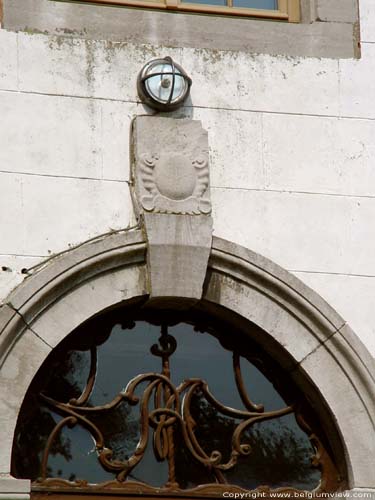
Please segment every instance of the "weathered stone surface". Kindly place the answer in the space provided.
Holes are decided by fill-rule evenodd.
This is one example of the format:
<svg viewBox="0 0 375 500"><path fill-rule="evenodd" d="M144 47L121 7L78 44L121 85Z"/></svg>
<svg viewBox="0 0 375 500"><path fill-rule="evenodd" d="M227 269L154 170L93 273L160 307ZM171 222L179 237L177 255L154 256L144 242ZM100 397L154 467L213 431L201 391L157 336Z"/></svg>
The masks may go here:
<svg viewBox="0 0 375 500"><path fill-rule="evenodd" d="M0 149L0 168L8 171L52 176L87 178L105 180L129 180L130 171L126 166L129 156L129 131L132 118L140 109L140 104L76 98L72 97L44 95L0 91L0 107L1 111L0 134L2 142L8 146Z"/></svg>
<svg viewBox="0 0 375 500"><path fill-rule="evenodd" d="M275 57L268 55L257 55L241 52L219 51L214 54L208 51L193 51L186 49L181 54L179 61L192 79L191 98L194 106L301 114L338 115L339 106L339 81L337 69L338 65L337 61L332 59L321 59L297 57L293 58ZM221 133L219 128L215 133Z"/></svg>
<svg viewBox="0 0 375 500"><path fill-rule="evenodd" d="M334 1L330 0L316 0L316 4L317 16L320 21L329 22L334 22L353 23L358 20L358 0L341 0L340 4L338 4Z"/></svg>
<svg viewBox="0 0 375 500"><path fill-rule="evenodd" d="M292 359L283 360L284 369L292 369L293 364L300 361L320 345L319 331L315 330L316 337L306 330L306 326L303 322L289 314L277 300L273 301L262 287L260 282L255 285L255 280L250 282L248 286L220 273L215 272L210 275L205 287L204 300L223 306L253 322L267 333L264 337L257 339L260 344L272 351L270 337L287 350Z"/></svg>
<svg viewBox="0 0 375 500"><path fill-rule="evenodd" d="M9 475L4 475L0 473L0 498L6 498L10 500L16 499L14 500L28 499L29 497L28 493L30 492L30 481L23 479L17 479Z"/></svg>
<svg viewBox="0 0 375 500"><path fill-rule="evenodd" d="M148 47L140 48L132 44L112 43L108 41L96 40L89 41L78 38L72 38L68 36L49 36L37 34L19 33L19 84L21 91L34 91L42 93L91 98L104 98L131 101L137 101L136 78L139 70L146 61L155 55L155 49ZM71 75L68 82L66 76ZM173 49L171 55L175 57ZM118 69L125 68L124 72ZM157 49L162 53L162 49Z"/></svg>
<svg viewBox="0 0 375 500"><path fill-rule="evenodd" d="M29 494L17 493L0 493L0 499L7 500L29 500L30 496ZM0 487L1 489L1 485L0 483Z"/></svg>
<svg viewBox="0 0 375 500"><path fill-rule="evenodd" d="M191 120L160 117L141 116L136 118L134 122L133 137L135 160L133 168L133 174L137 203L141 212L186 215L209 215L211 210L209 184L208 143L207 132L202 129L200 122Z"/></svg>
<svg viewBox="0 0 375 500"><path fill-rule="evenodd" d="M35 258L29 257L1 255L0 258L0 304L13 289L27 277L28 269L37 264L42 260L37 257Z"/></svg>
<svg viewBox="0 0 375 500"><path fill-rule="evenodd" d="M93 95L91 80L92 72L92 59L88 53L92 49L79 39L66 40L62 38L52 38L36 33L20 33L18 35L18 69L19 87L21 91L28 91L32 90L44 94L57 94L63 96L82 96L89 97Z"/></svg>
<svg viewBox="0 0 375 500"><path fill-rule="evenodd" d="M338 62L333 59L322 59L302 57L289 57L265 55L216 49L216 51L168 48L167 53L183 66L193 81L191 89L191 102L194 106L205 107L304 114L339 115L339 87ZM166 56L166 48L155 45L137 45L133 43L114 43L106 41L90 41L64 36L51 36L19 33L19 81L21 91L94 98L113 99L123 101L137 101L136 78L141 68L149 59ZM67 84L65 74L72 75ZM351 29L350 24L342 24L347 29ZM323 26L328 23L316 23Z"/></svg>
<svg viewBox="0 0 375 500"><path fill-rule="evenodd" d="M0 463L0 472L6 473L10 473L11 461L11 455L14 431L22 401L33 378L41 364L50 352L50 348L40 339L29 330L26 330L17 342L17 348L12 350L9 354L1 368L0 387L0 440L1 444Z"/></svg>
<svg viewBox="0 0 375 500"><path fill-rule="evenodd" d="M145 224L148 241L148 263L151 282L151 297L182 297L198 299L202 297L202 289L209 257L212 238L212 219L208 217L181 216L166 214L145 214Z"/></svg>
<svg viewBox="0 0 375 500"><path fill-rule="evenodd" d="M191 117L201 121L204 128L208 131L209 141L210 175L211 187L244 188L263 189L266 184L266 170L263 155L263 145L267 139L264 135L263 121L269 116L258 113L234 110L203 108L192 109ZM278 133L283 136L284 130L279 129Z"/></svg>
<svg viewBox="0 0 375 500"><path fill-rule="evenodd" d="M102 100L101 105L102 157L102 175L103 179L130 180L130 170L129 159L130 155L129 148L129 139L132 120L136 115L143 112L143 105L130 102L126 102L106 100Z"/></svg>
<svg viewBox="0 0 375 500"><path fill-rule="evenodd" d="M81 242L104 233L125 228L134 223L130 194L127 183L112 181L101 182L97 180L14 174L0 173L0 214L12 214L12 217L2 217L2 222L0 246L0 254L17 254L42 257L64 250ZM13 196L8 196L11 191Z"/></svg>
<svg viewBox="0 0 375 500"><path fill-rule="evenodd" d="M0 306L0 368L7 356L11 348L13 343L17 341L18 337L22 335L26 327L25 323L22 318L12 307L6 304ZM9 335L7 335L8 330L9 331L13 332Z"/></svg>
<svg viewBox="0 0 375 500"><path fill-rule="evenodd" d="M324 0L332 6L321 13L324 20L333 22L314 22L317 16L311 16L314 4L313 0L301 0L302 14L302 24L284 23L268 23L261 20L232 18L224 16L193 16L179 12L177 16L173 13L132 9L123 9L110 6L76 5L72 2L51 3L47 0L4 0L4 20L6 29L29 30L77 36L92 39L107 39L119 41L129 41L141 44L150 43L172 47L187 47L242 51L264 53L308 56L313 57L352 57L356 49L353 38L353 22L346 22L349 18L351 11L347 4L352 0ZM346 4L344 11L340 16L342 3ZM358 20L356 15L352 21Z"/></svg>
<svg viewBox="0 0 375 500"><path fill-rule="evenodd" d="M348 451L346 458L348 464L349 482L350 487L373 488L375 484L369 459L373 452L374 446L374 429L373 424L369 418L364 407L353 403L357 398L352 383L342 370L338 369L333 357L328 354L324 346L313 353L301 364L301 368L315 383L321 392L320 396L327 404L344 436L345 447ZM361 429L360 432L354 432L353 425L354 421L357 430ZM302 375L296 371L296 379ZM304 391L308 393L306 386Z"/></svg>
<svg viewBox="0 0 375 500"><path fill-rule="evenodd" d="M361 50L362 56L360 60L343 60L339 62L340 74L340 115L373 119L375 118L375 101L373 97L375 93L375 80L373 76L375 72L375 43L364 43Z"/></svg>
<svg viewBox="0 0 375 500"><path fill-rule="evenodd" d="M60 342L72 331L90 317L107 308L132 298L147 295L147 275L145 266L131 266L109 273L105 273L73 290L51 306L50 313L42 316L32 323L33 330L53 348Z"/></svg>
<svg viewBox="0 0 375 500"><path fill-rule="evenodd" d="M101 104L80 99L9 92L0 92L0 107L1 111L0 134L3 142L8 147L0 149L0 165L6 165L6 171L64 176L100 178L102 174L102 152L103 146L101 138Z"/></svg>
<svg viewBox="0 0 375 500"><path fill-rule="evenodd" d="M344 319L319 295L292 274L273 261L260 254L249 249L238 245L230 241L215 237L214 236L210 262L210 266L218 270L223 270L226 274L234 276L241 281L246 277L247 281L254 277L260 284L264 279L266 283L270 280L280 287L274 290L278 297L278 302L282 303L281 297L284 297L284 305L289 304L289 307L301 308L302 302L307 312L309 309L308 304L312 305L309 314L316 318L320 317L323 327L328 332L333 332L342 328L345 323ZM217 258L219 255L221 256L219 262ZM224 268L220 267L225 264ZM248 281L249 287L251 282ZM311 326L309 330L311 333Z"/></svg>
<svg viewBox="0 0 375 500"><path fill-rule="evenodd" d="M321 273L297 272L296 276L327 300L330 305L344 317L375 358L375 325L373 319L373 315L375 291L375 277L346 275L334 275Z"/></svg>
<svg viewBox="0 0 375 500"><path fill-rule="evenodd" d="M17 33L10 33L0 29L0 89L17 89Z"/></svg>
<svg viewBox="0 0 375 500"><path fill-rule="evenodd" d="M294 372L295 380L301 380L301 369L310 378L319 389L319 394L320 403L310 392L308 386L303 387L305 391L312 399L312 403L318 405L324 400L338 425L343 436L349 475L349 488L375 488L375 479L372 473L373 466L369 458L373 453L375 444L374 431L375 400L374 387L374 370L370 365L367 370L357 351L350 356L348 350L342 346L347 343L343 330L342 334L338 332L326 343L307 357ZM357 398L360 393L363 404L353 403ZM357 367L353 373L352 369L353 366Z"/></svg>
<svg viewBox="0 0 375 500"><path fill-rule="evenodd" d="M145 117L135 118L133 133L134 155L135 159L133 167L134 193L137 210L144 222L148 241L148 265L152 297L182 297L200 299L212 240L211 203L210 199L207 132L202 129L200 122L160 117Z"/></svg>
<svg viewBox="0 0 375 500"><path fill-rule="evenodd" d="M375 42L375 13L373 0L360 0L360 20L361 36L362 42Z"/></svg>
<svg viewBox="0 0 375 500"><path fill-rule="evenodd" d="M257 339L267 350L271 349L270 337L274 339L277 345L282 345L292 358L285 361L285 369L291 369L294 364L300 362L345 324L344 320L323 300L300 281L272 262L258 254L218 238L214 238L209 264L210 274L206 282L204 299L221 305L236 312L243 317L253 322L268 333L264 337ZM273 282L273 287L269 287L269 280ZM300 306L304 303L304 313Z"/></svg>
<svg viewBox="0 0 375 500"><path fill-rule="evenodd" d="M267 113L263 115L263 153L265 177L265 188L275 190L358 196L375 196L375 170L373 166L375 162L375 120L368 120ZM247 153L244 145L236 149Z"/></svg>
<svg viewBox="0 0 375 500"><path fill-rule="evenodd" d="M375 262L374 258L375 246L374 229L370 222L375 219L375 197L359 197L331 196L316 194L288 192L212 188L213 215L215 222L215 235L235 242L271 259L292 272L306 270L331 273L375 275Z"/></svg>
<svg viewBox="0 0 375 500"><path fill-rule="evenodd" d="M124 266L130 267L135 264L143 263L145 259L145 244L143 236L140 230L122 231L117 233L105 235L44 262L34 273L9 295L7 299L8 303L22 314L26 321L30 323L47 307L65 295L71 290L72 284L77 288L81 283L107 272L113 271ZM124 293L135 284L132 280L126 285L126 280L117 293ZM35 306L30 306L30 297L32 302ZM83 267L86 273L81 272ZM141 281L136 283L141 286Z"/></svg>
<svg viewBox="0 0 375 500"><path fill-rule="evenodd" d="M10 307L6 304L2 304L0 307L0 331L1 333L16 314L16 311Z"/></svg>

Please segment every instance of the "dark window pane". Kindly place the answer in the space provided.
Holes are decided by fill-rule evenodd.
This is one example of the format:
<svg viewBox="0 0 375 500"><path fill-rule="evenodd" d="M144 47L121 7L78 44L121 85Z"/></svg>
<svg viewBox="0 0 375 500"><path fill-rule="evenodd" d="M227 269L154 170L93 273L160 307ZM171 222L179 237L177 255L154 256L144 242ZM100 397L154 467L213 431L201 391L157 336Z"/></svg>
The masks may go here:
<svg viewBox="0 0 375 500"><path fill-rule="evenodd" d="M304 490L311 490L319 485L321 475L319 471L311 467L311 460L314 453L311 444L306 436L299 427L293 415L282 416L278 421L267 421L253 426L250 430L246 432L244 442L248 442L252 449L251 459L243 457L240 458L238 466L225 474L229 483L234 483L249 489L254 489L261 484L266 484L271 487L292 487Z"/></svg>
<svg viewBox="0 0 375 500"><path fill-rule="evenodd" d="M113 479L113 474L108 473L100 466L95 449L95 444L89 432L80 426L76 426L72 428L65 426L62 430L50 455L48 462L48 477L63 478L72 481L79 479L90 479L95 478L95 482L103 482ZM49 413L56 423L62 422L62 417L51 412Z"/></svg>

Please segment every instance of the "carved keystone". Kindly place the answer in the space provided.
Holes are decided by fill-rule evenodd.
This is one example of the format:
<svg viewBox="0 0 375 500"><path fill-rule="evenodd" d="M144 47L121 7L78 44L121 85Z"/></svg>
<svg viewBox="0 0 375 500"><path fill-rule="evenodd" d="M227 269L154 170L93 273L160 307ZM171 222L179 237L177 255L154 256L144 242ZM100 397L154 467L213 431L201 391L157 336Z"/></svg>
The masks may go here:
<svg viewBox="0 0 375 500"><path fill-rule="evenodd" d="M208 145L207 133L198 121L150 116L143 116L135 118L133 126L133 160L132 171L136 209L143 219L148 241L148 269L150 280L152 297L183 297L200 299L212 242L212 226L209 178Z"/></svg>

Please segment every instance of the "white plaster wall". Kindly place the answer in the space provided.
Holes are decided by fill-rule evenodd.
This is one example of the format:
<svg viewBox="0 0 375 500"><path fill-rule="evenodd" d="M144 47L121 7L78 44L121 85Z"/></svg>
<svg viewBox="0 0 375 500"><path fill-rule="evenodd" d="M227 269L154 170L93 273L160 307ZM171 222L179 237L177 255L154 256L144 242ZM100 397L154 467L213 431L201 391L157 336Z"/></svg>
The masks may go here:
<svg viewBox="0 0 375 500"><path fill-rule="evenodd" d="M215 234L248 247L272 259L295 274L329 301L349 323L375 355L375 324L372 318L375 289L375 1L360 0L362 51L361 60L312 59L188 49L173 49L67 38L0 30L0 299L26 276L21 272L54 253L62 251L97 235L135 224L129 193L129 128L132 117L146 112L136 96L135 78L140 68L150 58L169 54L184 66L193 79L191 105L175 115L200 119L209 132Z"/></svg>

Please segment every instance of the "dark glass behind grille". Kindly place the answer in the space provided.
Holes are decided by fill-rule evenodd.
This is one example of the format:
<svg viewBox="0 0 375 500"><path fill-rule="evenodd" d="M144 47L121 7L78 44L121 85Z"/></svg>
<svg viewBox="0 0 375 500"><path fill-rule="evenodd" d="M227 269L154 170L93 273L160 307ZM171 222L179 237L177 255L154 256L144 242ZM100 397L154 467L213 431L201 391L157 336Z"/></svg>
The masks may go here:
<svg viewBox="0 0 375 500"><path fill-rule="evenodd" d="M13 474L17 477L35 480L39 477L42 454L52 428L64 417L44 403L39 396L40 392L62 403L79 397L85 386L90 364L90 341L80 342L76 335L74 342L67 341L49 357L37 375L24 402L15 435L13 462ZM307 435L297 423L294 414L289 414L277 419L259 423L244 432L242 441L252 446L250 455L240 458L238 465L223 473L227 482L249 489L266 484L272 487L288 486L311 490L318 486L322 473L310 464L314 451ZM87 406L97 406L110 402L137 374L150 372L161 373L162 359L150 353L150 346L158 343L161 327L139 319L133 328L122 328L118 324L113 327L108 338L98 346L97 374L94 388ZM229 341L221 334L198 333L191 324L182 322L168 327L168 333L176 339L177 349L170 357L171 381L177 386L186 379L194 377L205 380L214 396L223 404L232 408L245 409L237 390L233 372L231 349L222 347ZM88 430L79 425L64 427L52 446L48 462L48 476L72 480L83 479L96 483L115 479L115 474L104 469L99 463L94 441ZM114 452L113 459L126 460L132 455L140 436L139 405L132 406L123 400L115 409L90 416L91 420L103 433L106 445ZM214 450L220 451L224 458L229 458L232 433L240 421L222 414L203 397L198 394L193 397L191 411L196 424L196 437L208 455ZM241 342L241 368L247 392L253 402L263 404L266 411L281 409L289 405L262 372L250 361L254 355L250 345ZM177 426L174 431L176 478L181 488L191 488L200 484L215 483L213 471L193 459ZM129 475L128 480L136 480L155 486L162 486L168 481L168 465L166 461L160 462L155 457L150 439L144 458ZM140 395L148 384L144 384L136 390Z"/></svg>

